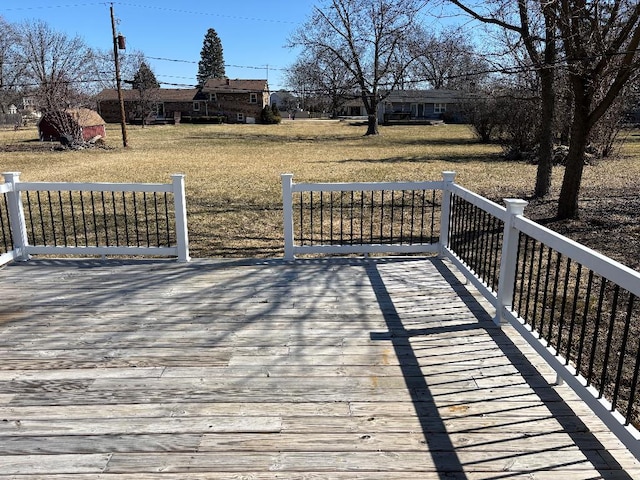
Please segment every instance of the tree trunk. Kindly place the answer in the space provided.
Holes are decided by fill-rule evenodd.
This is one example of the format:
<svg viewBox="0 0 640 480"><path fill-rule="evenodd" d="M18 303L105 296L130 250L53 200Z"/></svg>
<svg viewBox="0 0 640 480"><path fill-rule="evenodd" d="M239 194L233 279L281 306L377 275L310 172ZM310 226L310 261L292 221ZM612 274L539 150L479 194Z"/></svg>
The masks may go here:
<svg viewBox="0 0 640 480"><path fill-rule="evenodd" d="M379 134L378 127L378 123L377 114L375 113L369 113L368 116L367 123L368 121L368 126L366 134L365 133L366 136L371 135L377 135Z"/></svg>
<svg viewBox="0 0 640 480"><path fill-rule="evenodd" d="M554 128L555 96L553 70L549 68L540 70L541 86L541 95L542 107L541 126L539 144L539 156L534 197L541 198L549 194L551 186L553 147L554 141Z"/></svg>
<svg viewBox="0 0 640 480"><path fill-rule="evenodd" d="M566 160L566 166L558 204L557 218L561 220L573 218L577 218L579 213L578 204L578 200L584 165L584 154L586 146L588 142L589 128L588 118L584 116L575 115L571 130L571 136L568 154Z"/></svg>

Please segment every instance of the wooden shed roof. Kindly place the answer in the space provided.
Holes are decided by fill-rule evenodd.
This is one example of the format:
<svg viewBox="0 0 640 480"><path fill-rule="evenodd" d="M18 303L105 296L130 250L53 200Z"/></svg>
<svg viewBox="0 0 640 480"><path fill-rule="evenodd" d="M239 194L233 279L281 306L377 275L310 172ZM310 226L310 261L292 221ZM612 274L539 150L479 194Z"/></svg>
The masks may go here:
<svg viewBox="0 0 640 480"><path fill-rule="evenodd" d="M86 108L70 108L63 111L68 115L81 127L88 127L102 125L106 123L99 113L94 110ZM48 113L41 118L40 122L47 121L51 118L52 114Z"/></svg>

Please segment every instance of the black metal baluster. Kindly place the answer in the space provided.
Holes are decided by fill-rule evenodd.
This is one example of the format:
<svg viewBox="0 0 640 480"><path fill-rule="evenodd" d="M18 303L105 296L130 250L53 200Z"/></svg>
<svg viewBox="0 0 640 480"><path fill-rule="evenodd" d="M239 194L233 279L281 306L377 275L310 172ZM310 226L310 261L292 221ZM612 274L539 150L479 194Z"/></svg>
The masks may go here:
<svg viewBox="0 0 640 480"><path fill-rule="evenodd" d="M304 210L305 206L303 192L300 192L300 239L301 245L305 245L305 239L304 222L303 224L304 218Z"/></svg>
<svg viewBox="0 0 640 480"><path fill-rule="evenodd" d="M93 221L96 246L100 245L98 233L98 228L95 204L94 192L92 190L90 193L91 198L92 214Z"/></svg>
<svg viewBox="0 0 640 480"><path fill-rule="evenodd" d="M51 197L51 193L49 190L47 193L49 209L49 214L51 221L51 226L54 246L57 246L57 236L56 232L54 215L53 208L53 203Z"/></svg>
<svg viewBox="0 0 640 480"><path fill-rule="evenodd" d="M118 222L117 218L118 218L116 206L116 202L115 193L113 190L111 193L112 208L114 220L114 226L116 242L116 246L120 246L119 234L118 227Z"/></svg>
<svg viewBox="0 0 640 480"><path fill-rule="evenodd" d="M381 191L380 216L380 244L384 243L383 236L384 216L384 191L385 190Z"/></svg>
<svg viewBox="0 0 640 480"><path fill-rule="evenodd" d="M171 232L170 224L169 211L168 194L166 191L164 194L165 213L166 237L166 244L167 246L171 246L170 232Z"/></svg>
<svg viewBox="0 0 640 480"><path fill-rule="evenodd" d="M567 297L567 293L569 289L569 285L571 266L571 258L567 258L566 270L563 288L563 294L561 308L560 318L558 328L558 334L557 345L556 350L559 355L562 343L562 336L564 328ZM550 337L551 335L551 324L550 326Z"/></svg>
<svg viewBox="0 0 640 480"><path fill-rule="evenodd" d="M69 191L69 195L70 207L72 223L73 230L74 242L75 247L78 247L78 238L76 224L76 220L74 204L72 192L73 191Z"/></svg>
<svg viewBox="0 0 640 480"><path fill-rule="evenodd" d="M322 194L324 193L321 189L320 194L320 225L319 240L320 244L325 244L324 231L323 227L324 225L324 204L323 199L324 195Z"/></svg>
<svg viewBox="0 0 640 480"><path fill-rule="evenodd" d="M625 361L626 347L628 341L633 309L634 295L630 294L628 302L623 335L620 348L617 372L612 400L612 410L616 409L622 378L622 374ZM630 397L629 401L633 403L633 397Z"/></svg>
<svg viewBox="0 0 640 480"><path fill-rule="evenodd" d="M582 274L582 265L578 263L576 275L575 293L572 304L572 308L571 323L570 322L565 359L565 365L569 365L571 356L571 351L574 339L574 331L576 322L576 318L578 314L577 309Z"/></svg>
<svg viewBox="0 0 640 480"><path fill-rule="evenodd" d="M153 192L153 196L155 213L156 235L156 239L157 247L161 247L160 241L159 220L158 204L157 199L157 192ZM117 228L116 231L117 233Z"/></svg>
<svg viewBox="0 0 640 480"><path fill-rule="evenodd" d="M620 286L616 284L614 288L614 294L612 302L610 319L607 338L604 358L600 381L599 396L598 398L602 398L606 384L606 380L609 364L609 359L611 351L611 346L614 330L618 304Z"/></svg>
<svg viewBox="0 0 640 480"><path fill-rule="evenodd" d="M410 219L411 225L409 242L410 246L414 244L413 237L414 239L415 220L415 190L412 190L411 203L411 210L410 216L411 214L411 221Z"/></svg>
<svg viewBox="0 0 640 480"><path fill-rule="evenodd" d="M140 234L139 230L138 209L138 203L136 199L136 192L132 192L133 199L134 217L134 224L136 239L136 246L140 248Z"/></svg>
<svg viewBox="0 0 640 480"><path fill-rule="evenodd" d="M596 350L597 347L599 330L601 320L604 297L606 286L606 282L607 282L605 278L601 278L601 283L599 296L597 309L596 320L593 335L591 339L591 352L589 360L588 372L587 379L587 386L591 386L594 367Z"/></svg>
<svg viewBox="0 0 640 480"><path fill-rule="evenodd" d="M67 239L66 224L65 220L63 203L62 196L62 192L58 190L58 201L60 208L60 217L62 229L63 241L63 246L68 246Z"/></svg>
<svg viewBox="0 0 640 480"><path fill-rule="evenodd" d="M436 243L435 228L435 221L436 199L436 189L432 190L431 214L430 239L430 244ZM449 214L451 217L451 210Z"/></svg>
<svg viewBox="0 0 640 480"><path fill-rule="evenodd" d="M586 326L588 319L589 309L591 298L591 289L592 291L594 273L590 270L588 275L587 290L585 294L584 308L581 327L580 332L579 344L578 349L578 355L576 361L576 368L577 372L582 372L582 362L583 352L586 335Z"/></svg>
<svg viewBox="0 0 640 480"><path fill-rule="evenodd" d="M80 199L81 205L82 219L83 229L85 241L85 247L88 246L88 232L87 225L85 208L84 203L84 192L80 192Z"/></svg>
<svg viewBox="0 0 640 480"><path fill-rule="evenodd" d="M106 206L105 199L104 191L101 192L102 213L103 219L103 223L105 238L106 246L110 245L108 233L108 229L107 210Z"/></svg>
<svg viewBox="0 0 640 480"><path fill-rule="evenodd" d="M364 191L360 191L360 201L361 199L360 208L360 241L361 245L366 243L364 239L364 215L365 203L364 201L365 193Z"/></svg>
<svg viewBox="0 0 640 480"><path fill-rule="evenodd" d="M401 208L400 229L400 239L399 244L401 245L403 244L404 228L405 206L405 192L403 189L401 192Z"/></svg>
<svg viewBox="0 0 640 480"><path fill-rule="evenodd" d="M548 293L552 254L553 252L551 248L547 248L547 264L545 270L543 292L542 306L541 310L542 310L540 321L540 333L543 337L544 326L545 316L546 318L547 305ZM550 314L551 318L550 324L552 324L553 318L553 307L552 305ZM549 344L551 336L551 331L549 331L549 337L547 340L547 344ZM554 288L553 298L555 302L555 290Z"/></svg>
<svg viewBox="0 0 640 480"><path fill-rule="evenodd" d="M354 229L354 193L353 189L350 193L350 245L353 245Z"/></svg>
<svg viewBox="0 0 640 480"><path fill-rule="evenodd" d="M125 235L126 245L129 246L129 228L127 211L126 198L125 192L123 190L122 194L123 214L124 218L125 230ZM168 223L168 219L167 217L167 221Z"/></svg>
<svg viewBox="0 0 640 480"><path fill-rule="evenodd" d="M35 229L33 221L33 215L31 205L31 201L29 193L31 192L27 191L26 190L27 208L28 212L29 212L31 231L32 238L31 239L31 244L36 246ZM7 210L7 219L8 217L8 208ZM6 203L5 206L6 208ZM13 245L13 240L12 243Z"/></svg>
<svg viewBox="0 0 640 480"><path fill-rule="evenodd" d="M144 217L145 222L146 240L146 246L150 248L150 238L149 223L148 208L148 204L146 192L143 192Z"/></svg>

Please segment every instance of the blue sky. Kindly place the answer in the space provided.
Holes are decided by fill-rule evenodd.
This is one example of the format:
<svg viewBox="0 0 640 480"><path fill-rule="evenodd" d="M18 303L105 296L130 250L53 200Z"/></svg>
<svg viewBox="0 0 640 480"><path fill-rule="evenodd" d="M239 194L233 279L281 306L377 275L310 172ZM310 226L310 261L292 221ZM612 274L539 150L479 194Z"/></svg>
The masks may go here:
<svg viewBox="0 0 640 480"><path fill-rule="evenodd" d="M284 47L287 39L294 30L306 20L317 2L313 0L276 0L208 1L133 0L113 2L119 32L126 37L128 51L140 50L147 58L158 80L167 88L196 85L197 68L204 37L209 28L215 28L222 43L227 76L231 78L258 79L268 78L271 91L285 87L283 77L285 69L295 61L298 52ZM91 47L107 50L112 48L112 34L109 2L74 0L22 0L18 1L0 0L0 14L7 22L16 23L37 19L44 20L54 29L72 36L78 35Z"/></svg>

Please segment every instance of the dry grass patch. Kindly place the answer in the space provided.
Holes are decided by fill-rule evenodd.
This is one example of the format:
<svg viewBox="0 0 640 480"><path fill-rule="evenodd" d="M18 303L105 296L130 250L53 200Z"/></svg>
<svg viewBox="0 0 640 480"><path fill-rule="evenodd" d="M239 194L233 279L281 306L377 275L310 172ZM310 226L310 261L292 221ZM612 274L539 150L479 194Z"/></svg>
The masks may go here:
<svg viewBox="0 0 640 480"><path fill-rule="evenodd" d="M129 127L130 149L121 148L119 125L109 125L106 149L65 152L52 151L35 140L38 136L34 129L0 131L0 162L2 171L21 171L23 181L46 181L170 182L169 174L178 172L186 174L187 200L192 255L197 257L212 256L270 257L282 255L282 229L280 173L294 173L294 181L405 181L439 179L443 170L457 170L459 183L492 199L529 196L535 177L535 166L501 159L499 146L478 144L467 127L459 125L382 127L380 137L363 137L364 127L336 121L286 121L280 125L191 125L142 127ZM585 175L585 192L612 181L626 189L636 186L640 165L631 156L619 160L603 162L588 168ZM554 173L554 193L559 187L563 170L559 167ZM640 151L640 143L635 136L628 149L634 153ZM10 144L28 148L1 148Z"/></svg>

